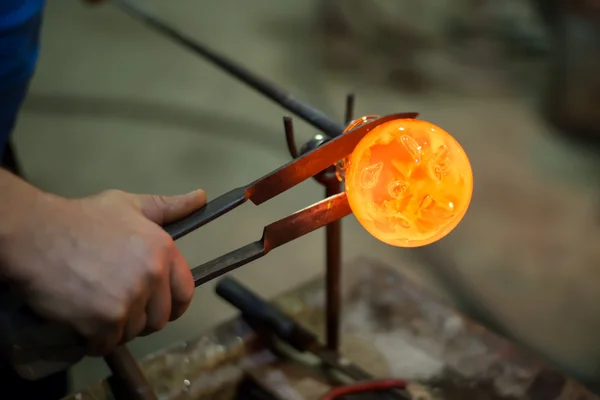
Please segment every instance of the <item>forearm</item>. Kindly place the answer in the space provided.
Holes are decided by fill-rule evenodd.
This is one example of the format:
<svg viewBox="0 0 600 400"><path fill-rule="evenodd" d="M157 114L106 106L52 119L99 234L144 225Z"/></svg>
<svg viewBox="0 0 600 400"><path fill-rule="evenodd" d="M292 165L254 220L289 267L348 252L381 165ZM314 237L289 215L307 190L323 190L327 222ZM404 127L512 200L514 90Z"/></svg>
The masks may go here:
<svg viewBox="0 0 600 400"><path fill-rule="evenodd" d="M21 235L23 231L23 227L31 224L31 217L38 204L45 196L43 192L20 178L5 170L0 167L0 276L5 276L10 263L8 255L10 246L15 242L15 237Z"/></svg>

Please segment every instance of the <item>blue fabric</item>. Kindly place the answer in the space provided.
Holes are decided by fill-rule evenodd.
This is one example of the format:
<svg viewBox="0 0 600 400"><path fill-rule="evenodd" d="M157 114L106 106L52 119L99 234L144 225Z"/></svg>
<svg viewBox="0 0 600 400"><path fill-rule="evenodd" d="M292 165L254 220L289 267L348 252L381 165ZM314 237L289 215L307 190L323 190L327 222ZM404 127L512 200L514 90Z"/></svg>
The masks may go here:
<svg viewBox="0 0 600 400"><path fill-rule="evenodd" d="M34 72L39 52L39 37L42 18L42 13L46 0L0 0L0 162L6 144L14 126L17 114L26 94L28 83Z"/></svg>

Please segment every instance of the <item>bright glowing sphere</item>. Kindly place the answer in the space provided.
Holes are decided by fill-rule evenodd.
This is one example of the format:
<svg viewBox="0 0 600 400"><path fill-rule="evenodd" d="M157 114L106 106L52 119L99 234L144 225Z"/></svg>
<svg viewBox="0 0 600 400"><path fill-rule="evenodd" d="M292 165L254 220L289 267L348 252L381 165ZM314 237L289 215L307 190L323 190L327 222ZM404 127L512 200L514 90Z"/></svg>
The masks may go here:
<svg viewBox="0 0 600 400"><path fill-rule="evenodd" d="M376 238L391 245L402 247L415 247L427 245L444 237L456 227L465 215L471 200L473 188L473 176L469 159L458 142L444 130L428 122L414 119L400 119L385 123L375 128L362 139L346 162L345 179L346 190L350 207L361 225ZM366 121L366 117L351 125L348 129Z"/></svg>

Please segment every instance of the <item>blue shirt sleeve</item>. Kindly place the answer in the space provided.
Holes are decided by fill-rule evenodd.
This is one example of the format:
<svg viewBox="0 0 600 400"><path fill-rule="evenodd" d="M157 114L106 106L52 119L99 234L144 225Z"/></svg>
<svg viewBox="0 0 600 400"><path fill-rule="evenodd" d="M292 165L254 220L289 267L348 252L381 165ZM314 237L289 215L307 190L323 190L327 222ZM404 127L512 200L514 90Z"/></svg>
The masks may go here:
<svg viewBox="0 0 600 400"><path fill-rule="evenodd" d="M4 151L4 147L13 128L20 107L26 94L28 83L34 72L39 52L39 37L45 0L0 0L0 162Z"/></svg>

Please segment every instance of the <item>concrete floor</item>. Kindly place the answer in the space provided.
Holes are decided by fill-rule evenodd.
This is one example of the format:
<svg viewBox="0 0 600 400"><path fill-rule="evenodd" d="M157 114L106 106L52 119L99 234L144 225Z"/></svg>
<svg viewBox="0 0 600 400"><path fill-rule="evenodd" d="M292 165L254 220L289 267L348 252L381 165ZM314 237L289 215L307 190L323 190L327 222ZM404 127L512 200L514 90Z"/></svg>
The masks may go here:
<svg viewBox="0 0 600 400"><path fill-rule="evenodd" d="M49 2L43 35L43 49L38 71L16 131L16 144L29 178L39 186L62 195L81 196L112 187L135 192L174 194L201 187L213 198L236 186L249 182L289 160L282 130L281 109L216 69L109 6L89 10L74 1ZM153 9L194 37L200 38L330 113L341 118L344 96L348 90L358 93L358 114L419 110L426 118L468 138L474 137L498 110L508 113L524 107L524 102L505 98L482 103L480 99L440 97L411 97L360 82L345 80L326 71L315 58L315 44L308 33L313 31L315 1L256 0L251 5L232 0L211 3L181 0L177 4L153 1ZM262 226L321 198L323 191L315 182L306 182L288 193L258 208L248 204L178 242L192 266L259 238ZM323 232L315 232L234 273L251 287L269 297L323 272ZM156 335L135 341L130 347L138 357L157 350L176 340L192 337L207 327L232 316L234 311L213 295L213 285L207 284L196 291L194 303L185 316ZM400 265L399 251L370 237L351 217L344 220L344 255L349 259L368 253L390 264ZM100 360L85 360L74 369L75 388L101 378L107 371ZM307 141L314 132L299 121L297 127L299 141ZM423 271L403 267L415 278L431 282Z"/></svg>

